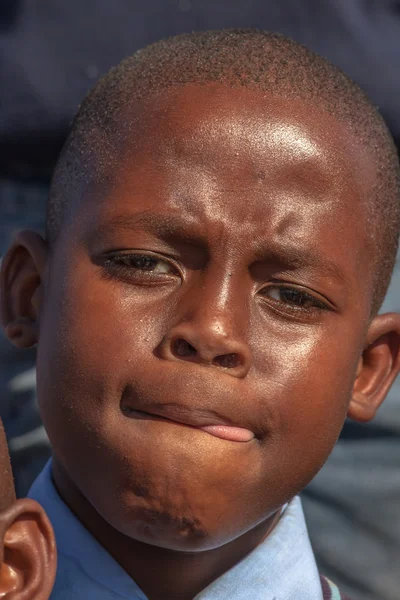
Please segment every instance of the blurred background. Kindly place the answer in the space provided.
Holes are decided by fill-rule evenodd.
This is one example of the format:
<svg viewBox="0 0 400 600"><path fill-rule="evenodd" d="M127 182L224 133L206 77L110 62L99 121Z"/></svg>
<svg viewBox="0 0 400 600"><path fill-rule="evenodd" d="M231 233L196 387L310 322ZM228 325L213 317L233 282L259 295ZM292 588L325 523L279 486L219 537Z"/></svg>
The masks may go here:
<svg viewBox="0 0 400 600"><path fill-rule="evenodd" d="M399 148L400 142L400 0L147 0L143 3L132 0L0 0L0 258L17 230L27 227L43 231L47 196L52 171L75 113L85 94L105 71L139 48L163 37L189 31L230 27L255 27L284 33L313 49L341 68L363 88L381 111ZM324 468L302 495L311 537L321 572L329 576L354 600L400 600L400 383L396 383L374 423L369 425L347 423L333 454ZM6 428L18 496L24 495L50 455L49 445L38 414L35 390L35 350L17 351L0 335L0 413ZM398 262L383 310L400 310L400 266Z"/></svg>

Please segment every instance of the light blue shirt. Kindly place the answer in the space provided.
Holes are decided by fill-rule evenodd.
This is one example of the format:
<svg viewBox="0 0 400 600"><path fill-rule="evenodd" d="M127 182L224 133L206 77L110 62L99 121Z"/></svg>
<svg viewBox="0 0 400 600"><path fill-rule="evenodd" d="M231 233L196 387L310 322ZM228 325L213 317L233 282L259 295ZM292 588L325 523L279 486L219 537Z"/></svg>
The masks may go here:
<svg viewBox="0 0 400 600"><path fill-rule="evenodd" d="M323 600L319 576L307 531L300 499L296 497L286 507L278 523L268 538L241 561L196 596L196 600ZM82 525L59 496L52 481L50 460L32 487L29 495L44 507L54 527L58 553L58 567L56 581L50 600L148 600L143 592L121 567Z"/></svg>

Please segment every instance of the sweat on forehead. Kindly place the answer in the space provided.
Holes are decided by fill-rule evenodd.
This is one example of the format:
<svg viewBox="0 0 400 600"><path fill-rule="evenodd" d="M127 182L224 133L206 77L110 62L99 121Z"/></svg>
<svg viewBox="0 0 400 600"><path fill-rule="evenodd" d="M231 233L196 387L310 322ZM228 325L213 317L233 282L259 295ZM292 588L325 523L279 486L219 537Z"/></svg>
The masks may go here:
<svg viewBox="0 0 400 600"><path fill-rule="evenodd" d="M74 121L71 132L57 165L52 184L48 207L47 232L50 243L55 241L66 210L81 193L83 187L101 175L105 167L110 167L117 158L121 141L126 135L135 136L135 123L129 119L134 106L169 89L191 84L200 85L218 83L231 87L243 87L258 90L271 96L302 101L328 113L345 125L352 134L369 152L376 176L368 201L371 205L369 229L376 248L376 280L373 313L379 307L387 288L396 256L400 217L399 186L399 168L396 150L382 118L360 89L337 68L299 44L280 35L256 30L224 30L187 34L161 41L135 53L109 72L95 87L83 103Z"/></svg>
<svg viewBox="0 0 400 600"><path fill-rule="evenodd" d="M2 423L0 422L0 511L1 511L9 507L15 500L15 496L13 480L10 463L8 449L5 435Z"/></svg>

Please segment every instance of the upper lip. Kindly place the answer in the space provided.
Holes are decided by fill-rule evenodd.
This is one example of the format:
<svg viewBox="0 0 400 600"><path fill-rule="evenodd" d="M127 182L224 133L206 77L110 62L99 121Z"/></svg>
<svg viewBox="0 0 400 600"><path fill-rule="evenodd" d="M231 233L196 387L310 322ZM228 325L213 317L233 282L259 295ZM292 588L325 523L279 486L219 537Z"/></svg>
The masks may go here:
<svg viewBox="0 0 400 600"><path fill-rule="evenodd" d="M235 427L240 427L244 429L249 429L233 422L231 420L221 415L216 412L201 408L194 408L176 403L154 404L149 404L144 406L136 407L132 406L128 403L122 403L121 408L125 411L134 411L160 417L182 424L194 427L200 427L217 425Z"/></svg>

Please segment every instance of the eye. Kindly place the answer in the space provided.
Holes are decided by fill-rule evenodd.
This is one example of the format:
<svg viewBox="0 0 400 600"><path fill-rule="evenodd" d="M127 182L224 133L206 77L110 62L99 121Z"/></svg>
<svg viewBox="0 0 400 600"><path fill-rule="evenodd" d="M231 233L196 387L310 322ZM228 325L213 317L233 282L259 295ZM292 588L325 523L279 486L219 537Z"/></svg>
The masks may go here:
<svg viewBox="0 0 400 600"><path fill-rule="evenodd" d="M119 254L115 253L106 257L103 264L108 273L120 275L126 278L139 279L162 279L169 276L179 276L180 272L173 262L158 255L152 254L139 253Z"/></svg>
<svg viewBox="0 0 400 600"><path fill-rule="evenodd" d="M303 310L324 309L329 309L328 305L321 299L297 287L271 285L261 289L261 295L269 298L275 302L296 310L303 309Z"/></svg>
<svg viewBox="0 0 400 600"><path fill-rule="evenodd" d="M115 264L120 265L135 270L157 273L166 274L175 273L176 271L168 261L149 255L132 254L134 255L126 255L116 256L112 259Z"/></svg>

